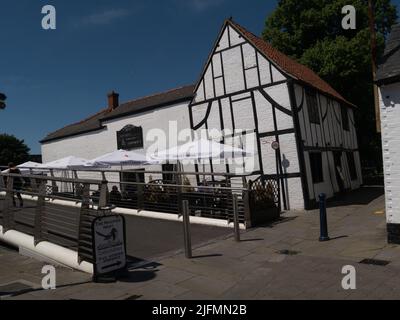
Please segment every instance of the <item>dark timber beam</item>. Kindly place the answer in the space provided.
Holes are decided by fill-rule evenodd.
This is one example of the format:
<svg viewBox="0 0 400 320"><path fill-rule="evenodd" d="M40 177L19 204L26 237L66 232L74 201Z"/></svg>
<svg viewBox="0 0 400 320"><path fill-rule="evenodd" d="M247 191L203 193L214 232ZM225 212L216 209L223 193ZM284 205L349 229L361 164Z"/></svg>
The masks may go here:
<svg viewBox="0 0 400 320"><path fill-rule="evenodd" d="M293 80L289 80L288 83L289 95L293 116L295 132L297 148L301 177L301 181L303 193L304 201L304 206L307 211L310 207L310 200L307 179L305 162L303 145L300 126L298 113L297 110L297 105L295 92L294 88L294 84Z"/></svg>

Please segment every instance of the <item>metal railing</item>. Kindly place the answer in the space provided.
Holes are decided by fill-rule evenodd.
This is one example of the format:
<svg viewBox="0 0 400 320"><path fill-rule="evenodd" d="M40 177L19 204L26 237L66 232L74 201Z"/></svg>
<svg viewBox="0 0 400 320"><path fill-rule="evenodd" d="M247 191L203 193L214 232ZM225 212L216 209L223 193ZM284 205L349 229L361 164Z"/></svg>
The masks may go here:
<svg viewBox="0 0 400 320"><path fill-rule="evenodd" d="M125 191L130 188L135 199L120 199L116 201L109 189L116 186L117 181L60 177L34 174L20 174L0 173L0 223L4 233L10 230L15 230L30 235L34 238L35 247L44 240L70 249L78 252L79 261L93 262L92 241L92 222L97 216L105 214L105 208L112 206L124 206L182 214L184 218L183 224L184 228L185 248L188 258L191 258L190 227L190 215L214 216L219 218L224 217L235 222L235 230L239 235L239 220L244 221L244 206L239 204L238 198L242 198L246 193L246 189L221 186L202 186L201 189L192 187L186 184L130 182L122 182L118 183Z"/></svg>
<svg viewBox="0 0 400 320"><path fill-rule="evenodd" d="M238 202L239 221L249 227L279 217L280 211L280 195L279 180L270 178L262 179L247 175L239 175L226 173L196 172L190 172L139 170L49 170L46 174L50 179L46 186L46 193L55 198L73 201L81 201L84 181L92 180L89 190L90 203L96 205L99 201L102 180L107 184L107 191L103 191L107 204L113 205L124 208L157 212L168 214L182 214L182 201L188 200L189 204L190 215L218 219L233 221L233 196L237 194ZM30 179L26 179L26 185L30 185Z"/></svg>
<svg viewBox="0 0 400 320"><path fill-rule="evenodd" d="M239 219L241 223L250 223L249 207L247 204L249 191L246 187L245 176L219 173L207 173L164 171L153 171L131 170L122 171L112 170L83 170L75 171L59 170L50 172L46 175L59 178L50 180L46 186L46 192L55 198L73 201L81 201L84 184L79 181L84 180L88 177L95 179L98 184L94 183L90 185L90 203L96 206L99 201L102 180L107 184L105 195L107 204L123 208L157 212L168 214L182 214L182 201L189 201L190 215L195 216L227 220L233 220L233 195L238 195L239 211Z"/></svg>
<svg viewBox="0 0 400 320"><path fill-rule="evenodd" d="M92 262L91 225L85 226L86 222L104 213L102 209L106 204L106 183L98 180L61 178L36 175L6 174L0 174L0 223L4 233L10 230L18 231L33 236L35 246L44 240L78 252L79 259ZM56 183L81 184L84 188L79 200L75 202L74 206L63 206L59 200L70 201L70 198L57 193L51 192L52 186ZM103 186L103 195L98 198L98 206L91 205L90 190L94 186Z"/></svg>
<svg viewBox="0 0 400 320"><path fill-rule="evenodd" d="M3 228L3 234L9 230L16 230L32 236L36 245L43 241L47 241L77 251L79 261L93 262L92 241L92 223L95 218L110 212L109 207L120 207L141 210L148 210L183 216L183 223L186 257L191 258L190 227L190 216L208 217L226 220L233 223L235 240L240 242L240 222L251 226L253 213L258 220L259 214L256 209L261 207L263 212L269 208L278 210L279 190L275 187L279 185L276 181L247 183L245 176L213 173L165 172L157 171L144 172L140 170L118 171L70 171L72 177L66 177L66 171L59 172L60 177L54 172L43 174L20 174L0 173L0 224ZM125 173L138 181L123 181L114 178L116 172L121 179ZM98 179L78 178L84 175L102 178ZM152 179L154 174L167 179ZM21 198L24 206L19 208Z"/></svg>

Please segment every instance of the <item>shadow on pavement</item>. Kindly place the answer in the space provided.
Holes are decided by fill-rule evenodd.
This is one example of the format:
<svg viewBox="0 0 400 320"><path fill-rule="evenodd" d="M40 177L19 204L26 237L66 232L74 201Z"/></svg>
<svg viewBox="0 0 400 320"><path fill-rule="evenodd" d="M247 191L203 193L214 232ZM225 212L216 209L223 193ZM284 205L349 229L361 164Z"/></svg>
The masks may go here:
<svg viewBox="0 0 400 320"><path fill-rule="evenodd" d="M256 238L252 239L241 239L240 242L249 242L258 241L262 241L265 239L261 238Z"/></svg>
<svg viewBox="0 0 400 320"><path fill-rule="evenodd" d="M296 216L294 217L281 217L275 221L272 221L268 223L262 224L257 226L257 228L273 228L278 225L282 223L283 223L295 220L298 217ZM249 241L255 241L264 240L262 239L254 239L250 240L246 240ZM243 241L247 241L245 240L240 240Z"/></svg>
<svg viewBox="0 0 400 320"><path fill-rule="evenodd" d="M119 273L118 277L117 278L119 282L135 283L149 281L153 279L157 276L158 269L161 265L161 264L154 262L147 262L149 263L143 265L139 267L131 267L130 269L129 264L127 268L127 269ZM137 270L139 268L142 270Z"/></svg>
<svg viewBox="0 0 400 320"><path fill-rule="evenodd" d="M366 205L384 194L384 187L378 186L364 186L359 189L345 193L346 194L336 196L332 198L327 200L327 208L352 205Z"/></svg>
<svg viewBox="0 0 400 320"><path fill-rule="evenodd" d="M341 236L331 237L330 240L336 240L344 238L348 238L350 236L346 235Z"/></svg>
<svg viewBox="0 0 400 320"><path fill-rule="evenodd" d="M160 270L156 269L155 270L147 271L139 270L135 271L128 271L121 275L117 278L119 282L134 283L149 281L153 279L157 276L156 273Z"/></svg>
<svg viewBox="0 0 400 320"><path fill-rule="evenodd" d="M210 254L208 255L201 255L193 256L192 259L208 258L209 257L220 257L224 255L220 254Z"/></svg>
<svg viewBox="0 0 400 320"><path fill-rule="evenodd" d="M48 291L48 290L41 288L28 288L30 289L25 289L13 291L4 292L0 292L0 297L3 296L15 297L26 294L35 292ZM92 283L91 279L90 281L86 281L75 283L68 284L62 285L57 286L56 289L78 286Z"/></svg>

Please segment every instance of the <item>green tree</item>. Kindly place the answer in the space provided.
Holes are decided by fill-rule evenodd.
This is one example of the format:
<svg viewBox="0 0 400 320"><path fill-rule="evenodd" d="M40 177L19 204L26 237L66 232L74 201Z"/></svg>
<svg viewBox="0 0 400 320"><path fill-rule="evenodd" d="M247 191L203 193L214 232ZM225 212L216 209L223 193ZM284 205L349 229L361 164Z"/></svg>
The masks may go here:
<svg viewBox="0 0 400 320"><path fill-rule="evenodd" d="M368 0L280 0L275 11L267 18L263 38L268 41L276 48L300 62L309 67L330 84L348 100L359 107L355 114L361 157L364 167L371 164L382 167L381 139L375 128L375 117L369 24L368 7ZM378 60L383 53L385 39L397 18L396 7L388 0L374 0L374 5ZM343 30L342 25L342 8L346 5L353 5L356 9L356 30Z"/></svg>
<svg viewBox="0 0 400 320"><path fill-rule="evenodd" d="M20 164L29 160L29 154L30 150L28 146L24 142L24 140L18 140L15 136L6 134L0 134L0 166L7 166L9 162L13 162L16 164Z"/></svg>

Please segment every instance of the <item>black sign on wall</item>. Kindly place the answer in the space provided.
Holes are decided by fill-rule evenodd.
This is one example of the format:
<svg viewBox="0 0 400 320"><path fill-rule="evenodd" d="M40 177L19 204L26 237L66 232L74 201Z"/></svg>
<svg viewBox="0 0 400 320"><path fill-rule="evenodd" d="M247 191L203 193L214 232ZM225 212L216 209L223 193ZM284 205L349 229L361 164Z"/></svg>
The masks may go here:
<svg viewBox="0 0 400 320"><path fill-rule="evenodd" d="M143 136L143 131L142 127L138 127L131 125L126 125L122 130L117 132L117 139L118 149L126 150L141 149L144 147Z"/></svg>

